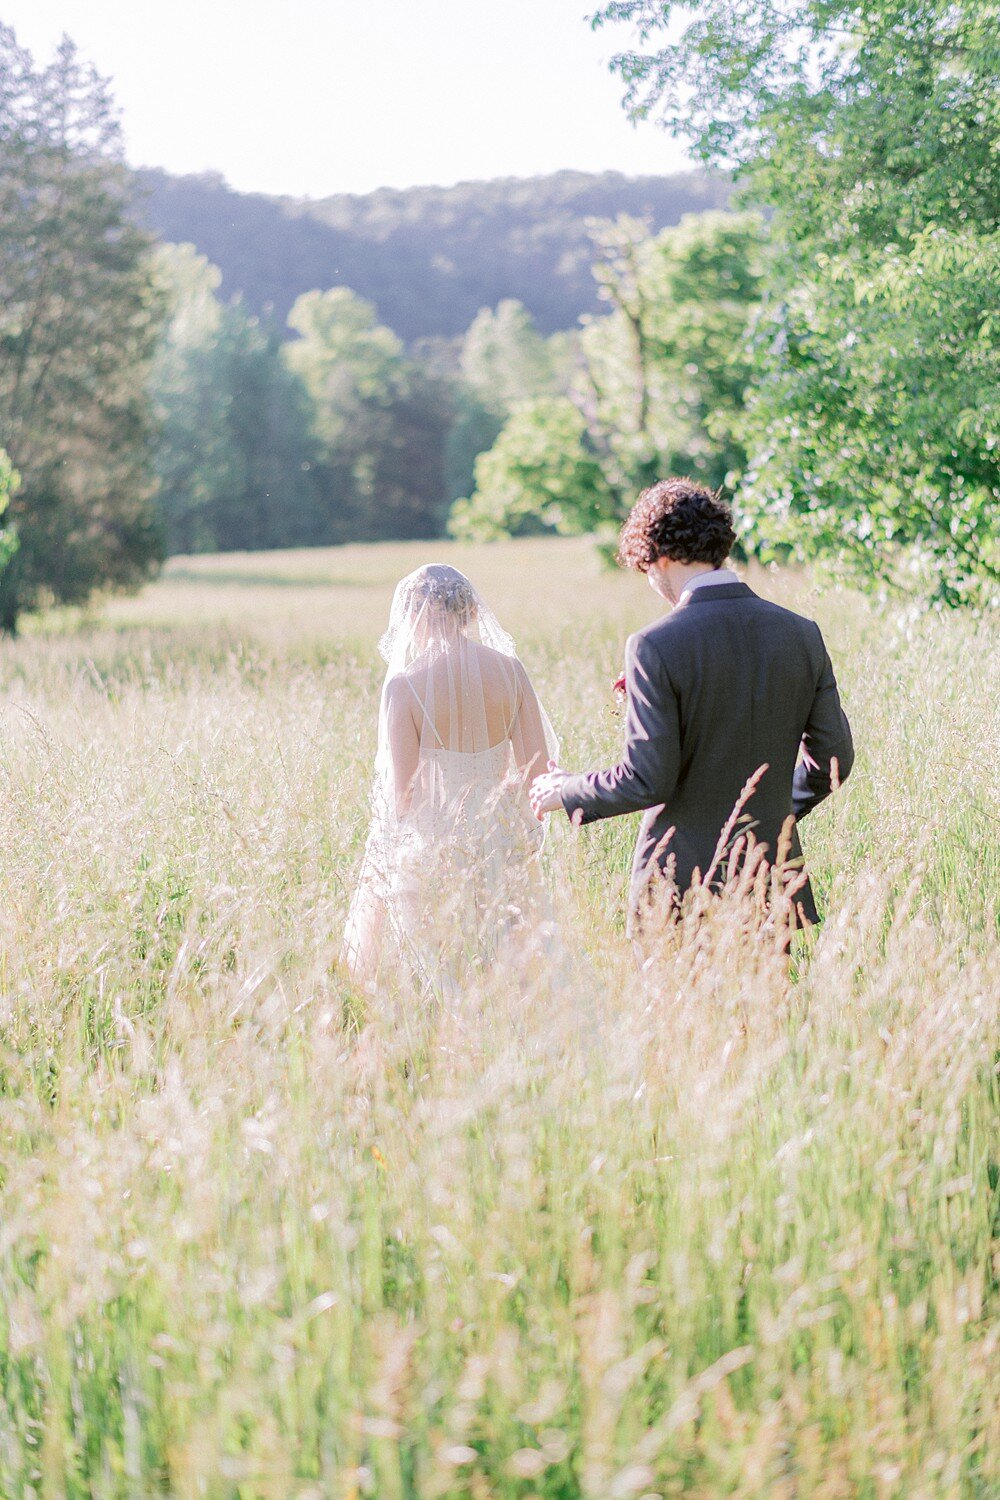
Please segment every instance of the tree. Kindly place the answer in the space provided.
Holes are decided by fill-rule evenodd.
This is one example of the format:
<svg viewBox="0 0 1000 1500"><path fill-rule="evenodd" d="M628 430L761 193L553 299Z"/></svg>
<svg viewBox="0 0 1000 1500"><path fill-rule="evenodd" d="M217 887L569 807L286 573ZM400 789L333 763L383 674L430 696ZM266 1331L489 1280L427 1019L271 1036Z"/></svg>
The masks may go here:
<svg viewBox="0 0 1000 1500"><path fill-rule="evenodd" d="M468 494L475 484L475 467L478 456L491 448L516 404L559 393L551 342L541 336L529 311L516 299L504 299L495 309L481 308L461 341L455 396L455 418L445 445L446 492L449 503Z"/></svg>
<svg viewBox="0 0 1000 1500"><path fill-rule="evenodd" d="M288 320L300 337L287 348L288 366L300 376L313 404L315 430L320 441L325 483L346 488L345 534L340 539L418 538L440 535L446 515L445 446L455 416L449 383L408 359L396 334L378 323L374 307L343 287L306 294L297 301Z"/></svg>
<svg viewBox="0 0 1000 1500"><path fill-rule="evenodd" d="M238 459L217 502L216 541L220 550L268 548L324 544L341 536L341 497L322 486L319 447L312 426L312 407L301 379L288 367L278 330L263 327L238 298L226 308L217 357L230 397L227 413L227 443Z"/></svg>
<svg viewBox="0 0 1000 1500"><path fill-rule="evenodd" d="M684 217L679 225L651 237L635 219L594 228L598 258L593 271L611 312L605 319L585 320L573 395L587 419L588 432L623 515L638 490L667 472L690 472L714 488L734 481L746 458L736 432L751 368L742 348L761 293L765 238L763 222L756 215L714 212Z"/></svg>
<svg viewBox="0 0 1000 1500"><path fill-rule="evenodd" d="M289 316L289 325L300 337L289 347L289 364L303 379L314 403L317 429L326 444L333 447L346 438L361 407L385 410L406 384L404 347L395 333L378 323L374 306L342 286L326 292L311 291L298 298Z"/></svg>
<svg viewBox="0 0 1000 1500"><path fill-rule="evenodd" d="M156 257L157 275L171 310L153 366L152 385L159 425L155 464L160 483L158 501L170 552L186 552L276 547L324 542L335 529L322 505L316 475L316 446L311 430L311 409L300 379L286 366L276 332L263 329L238 298L225 305L218 298L221 274L190 246L163 246Z"/></svg>
<svg viewBox="0 0 1000 1500"><path fill-rule="evenodd" d="M454 399L454 416L445 440L444 463L445 495L449 504L470 493L475 483L475 465L479 455L490 450L503 428L505 418L486 405L464 381L459 380L453 383Z"/></svg>
<svg viewBox="0 0 1000 1500"><path fill-rule="evenodd" d="M131 181L122 164L120 135L106 84L79 60L71 43L64 39L51 65L37 69L9 27L0 26L0 439L23 479L6 512L19 544L0 570L0 627L12 632L20 613L50 601L82 602L97 588L132 588L147 577L162 553L152 505L152 429L144 379L161 315L148 264L149 238L132 223Z"/></svg>
<svg viewBox="0 0 1000 1500"><path fill-rule="evenodd" d="M494 309L482 308L466 332L461 355L461 372L469 387L473 390L485 409L503 417L508 415L516 403L556 394L553 360L547 342L540 334L531 315L521 303L513 299L505 299Z"/></svg>
<svg viewBox="0 0 1000 1500"><path fill-rule="evenodd" d="M736 169L757 200L772 205L775 255L769 296L754 345L755 393L740 431L754 461L740 500L744 516L759 537L791 539L802 553L834 551L866 574L906 581L915 558L922 588L941 601L958 602L1000 578L996 536L1000 510L1000 449L995 422L1000 213L1000 89L1000 32L995 7L976 0L874 0L861 8L844 0L748 0L739 6L708 0L685 25L683 8L666 0L614 0L597 18L638 27L637 45L617 60L634 111L658 114L670 128L689 137L703 160ZM680 29L660 48L654 44L680 17Z"/></svg>
<svg viewBox="0 0 1000 1500"><path fill-rule="evenodd" d="M874 261L865 277L851 257L832 260L822 267L829 287L807 282L763 321L757 331L764 380L749 402L746 425L758 442L741 496L743 521L759 543L830 553L848 561L859 575L914 587L945 605L974 601L1000 578L1000 465L1000 238L932 227Z"/></svg>
<svg viewBox="0 0 1000 1500"><path fill-rule="evenodd" d="M627 87L626 103L634 115L656 115L673 134L687 138L703 161L726 166L751 181L755 196L775 205L792 238L813 246L818 238L839 249L848 234L868 244L884 244L907 236L934 220L996 225L1000 211L1000 172L993 147L1000 132L1000 36L995 5L977 0L870 0L862 7L850 0L743 0L705 0L694 10L673 0L609 0L594 24L627 23L636 34L636 46L615 59ZM647 45L669 30L671 39L648 51Z"/></svg>
<svg viewBox="0 0 1000 1500"><path fill-rule="evenodd" d="M217 352L224 314L217 295L222 275L190 246L162 246L155 256L155 270L170 312L151 369L151 387L159 430L154 463L159 480L158 503L169 553L216 550L214 507L233 455L225 443L227 392L218 378Z"/></svg>
<svg viewBox="0 0 1000 1500"><path fill-rule="evenodd" d="M453 526L465 532L553 526L562 531L588 530L624 516L640 489L667 472L691 472L715 487L733 479L746 457L736 436L749 369L743 347L749 323L757 315L765 238L763 224L756 215L712 213L683 219L680 225L652 237L639 221L626 219L594 228L598 257L594 269L609 314L584 321L569 359L561 348L549 351L553 369L566 367L564 398L516 405L490 455L477 460L475 495L455 509Z"/></svg>
<svg viewBox="0 0 1000 1500"><path fill-rule="evenodd" d="M547 397L516 405L492 449L478 457L475 467L476 490L472 500L458 500L451 513L450 529L455 536L478 540L552 532L572 533L592 530L614 517L614 501L597 458L588 450L585 421L577 408L564 397Z"/></svg>

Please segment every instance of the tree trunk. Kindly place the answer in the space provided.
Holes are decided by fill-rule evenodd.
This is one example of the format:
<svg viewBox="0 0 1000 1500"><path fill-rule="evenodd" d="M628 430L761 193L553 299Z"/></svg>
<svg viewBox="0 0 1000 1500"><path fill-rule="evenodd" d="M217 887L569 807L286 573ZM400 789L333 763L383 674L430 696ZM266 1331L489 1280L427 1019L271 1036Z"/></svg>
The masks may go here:
<svg viewBox="0 0 1000 1500"><path fill-rule="evenodd" d="M17 567L17 552L9 559L5 567L0 568L0 634L12 637L17 635L19 614L21 613L20 598L15 575Z"/></svg>

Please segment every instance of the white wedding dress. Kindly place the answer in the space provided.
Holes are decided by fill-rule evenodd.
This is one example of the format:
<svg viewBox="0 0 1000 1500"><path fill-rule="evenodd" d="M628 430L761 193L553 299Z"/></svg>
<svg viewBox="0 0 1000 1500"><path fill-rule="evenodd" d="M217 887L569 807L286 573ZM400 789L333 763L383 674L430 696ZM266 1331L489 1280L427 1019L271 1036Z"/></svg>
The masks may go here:
<svg viewBox="0 0 1000 1500"><path fill-rule="evenodd" d="M542 911L538 859L543 834L527 803L527 779L558 753L555 737L511 642L464 574L443 565L428 565L405 578L396 589L389 629L379 645L388 665L381 701L371 823L363 863L345 932L344 957L355 978L370 981L388 968L406 969L424 988L450 994L460 993L464 979L498 959L514 933Z"/></svg>

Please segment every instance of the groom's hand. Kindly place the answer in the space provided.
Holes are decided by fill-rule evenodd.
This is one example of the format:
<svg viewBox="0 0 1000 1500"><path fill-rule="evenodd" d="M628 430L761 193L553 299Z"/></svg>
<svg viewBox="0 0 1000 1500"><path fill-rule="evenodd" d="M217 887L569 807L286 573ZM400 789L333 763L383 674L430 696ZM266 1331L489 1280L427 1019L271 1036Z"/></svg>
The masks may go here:
<svg viewBox="0 0 1000 1500"><path fill-rule="evenodd" d="M547 772L535 778L532 783L529 794L531 806L534 815L540 822L548 813L562 809L561 789L569 774L558 767L551 759L547 764Z"/></svg>

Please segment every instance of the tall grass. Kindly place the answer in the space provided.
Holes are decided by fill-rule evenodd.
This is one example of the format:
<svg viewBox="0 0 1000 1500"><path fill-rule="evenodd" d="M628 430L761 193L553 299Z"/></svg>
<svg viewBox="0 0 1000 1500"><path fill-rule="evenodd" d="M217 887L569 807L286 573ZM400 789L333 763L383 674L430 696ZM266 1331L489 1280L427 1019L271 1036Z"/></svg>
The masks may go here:
<svg viewBox="0 0 1000 1500"><path fill-rule="evenodd" d="M185 563L139 600L2 648L0 858L0 1492L3 1496L450 1497L984 1497L1000 1495L998 1014L1000 656L997 625L916 617L795 578L758 578L760 589L821 619L839 670L860 753L852 781L804 825L804 844L830 919L790 969L721 907L677 932L642 972L622 939L621 906L632 827L553 828L545 857L559 928L498 971L471 977L462 1003L441 1004L399 987L368 995L346 985L335 959L362 840L379 676L374 649L392 584L426 549L384 548ZM453 553L515 631L575 769L613 756L620 734L608 693L625 638L654 608L635 579L599 575L583 545L545 543Z"/></svg>

